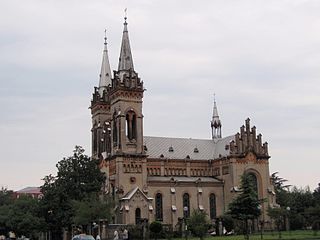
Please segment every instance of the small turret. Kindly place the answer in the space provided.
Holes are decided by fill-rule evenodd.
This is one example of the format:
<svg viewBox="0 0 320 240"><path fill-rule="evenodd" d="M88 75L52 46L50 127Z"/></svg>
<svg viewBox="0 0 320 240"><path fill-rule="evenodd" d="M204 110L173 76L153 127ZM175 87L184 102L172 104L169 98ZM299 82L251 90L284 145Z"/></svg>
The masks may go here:
<svg viewBox="0 0 320 240"><path fill-rule="evenodd" d="M214 101L213 114L211 122L212 135L212 139L218 139L222 137L221 127L222 127L221 121L220 121L217 108L216 102L214 96Z"/></svg>
<svg viewBox="0 0 320 240"><path fill-rule="evenodd" d="M106 29L105 31L104 46L102 62L100 75L99 86L99 93L100 97L103 97L103 93L111 84L111 78L112 78L111 74L111 70L108 55L107 44Z"/></svg>

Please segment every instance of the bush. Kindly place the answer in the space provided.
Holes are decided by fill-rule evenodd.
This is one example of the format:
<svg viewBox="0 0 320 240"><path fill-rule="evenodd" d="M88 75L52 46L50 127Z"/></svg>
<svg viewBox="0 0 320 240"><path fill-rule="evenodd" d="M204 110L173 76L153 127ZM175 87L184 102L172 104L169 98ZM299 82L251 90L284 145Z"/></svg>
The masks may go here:
<svg viewBox="0 0 320 240"><path fill-rule="evenodd" d="M229 215L225 214L227 215L222 216L222 221L223 225L227 232L231 232L234 228L235 225L234 222L233 218Z"/></svg>
<svg viewBox="0 0 320 240"><path fill-rule="evenodd" d="M150 233L151 231L151 235L154 239L158 239L156 238L159 237L161 232L162 232L162 224L160 222L156 221L155 221L151 223L149 227Z"/></svg>
<svg viewBox="0 0 320 240"><path fill-rule="evenodd" d="M300 230L304 229L305 223L305 217L303 215L299 214L295 214L290 217L290 229L295 230Z"/></svg>

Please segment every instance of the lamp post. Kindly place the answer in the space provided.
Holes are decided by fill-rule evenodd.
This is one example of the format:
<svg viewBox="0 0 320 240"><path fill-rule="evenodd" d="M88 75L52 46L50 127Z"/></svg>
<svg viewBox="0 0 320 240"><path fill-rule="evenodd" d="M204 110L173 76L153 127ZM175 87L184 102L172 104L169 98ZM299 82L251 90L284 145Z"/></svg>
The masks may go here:
<svg viewBox="0 0 320 240"><path fill-rule="evenodd" d="M188 207L186 206L183 207L184 215L184 227L185 239L187 240L188 238L188 232L187 223L187 219Z"/></svg>
<svg viewBox="0 0 320 240"><path fill-rule="evenodd" d="M290 218L289 220L290 210L291 210L289 206L286 207L287 213L287 226L289 233L289 235L291 235L290 226Z"/></svg>

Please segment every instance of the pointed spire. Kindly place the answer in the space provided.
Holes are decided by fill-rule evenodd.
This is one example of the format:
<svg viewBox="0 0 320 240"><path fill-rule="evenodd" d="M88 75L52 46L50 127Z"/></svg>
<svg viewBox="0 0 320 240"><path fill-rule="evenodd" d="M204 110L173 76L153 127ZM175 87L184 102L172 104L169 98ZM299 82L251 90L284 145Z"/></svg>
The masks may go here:
<svg viewBox="0 0 320 240"><path fill-rule="evenodd" d="M103 55L101 68L99 86L99 93L102 98L103 92L106 88L107 90L108 85L112 84L111 83L111 70L108 56L107 43L106 31L105 29L104 46Z"/></svg>
<svg viewBox="0 0 320 240"><path fill-rule="evenodd" d="M121 48L119 60L118 70L134 70L132 57L130 45L128 32L127 25L128 25L127 20L127 9L125 9L125 15L124 20L125 20L124 24L124 28L123 32Z"/></svg>
<svg viewBox="0 0 320 240"><path fill-rule="evenodd" d="M215 98L215 93L214 95L214 99L213 114L211 123L212 133L212 139L219 138L223 137L222 136L221 131L221 126L222 126L221 122L219 118L217 107L216 101Z"/></svg>

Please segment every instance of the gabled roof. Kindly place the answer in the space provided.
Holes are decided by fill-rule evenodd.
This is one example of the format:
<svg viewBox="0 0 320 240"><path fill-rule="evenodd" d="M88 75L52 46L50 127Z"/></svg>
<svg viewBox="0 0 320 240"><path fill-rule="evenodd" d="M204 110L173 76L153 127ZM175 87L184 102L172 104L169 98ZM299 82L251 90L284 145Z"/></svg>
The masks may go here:
<svg viewBox="0 0 320 240"><path fill-rule="evenodd" d="M234 135L223 138L214 140L210 139L173 138L163 137L158 137L144 136L144 144L146 145L147 149L146 153L149 158L161 158L161 157L169 159L186 159L188 155L190 159L197 160L206 160L215 159L221 157L228 156L230 151L226 146L233 140L236 139Z"/></svg>
<svg viewBox="0 0 320 240"><path fill-rule="evenodd" d="M130 200L136 193L138 190L147 200L151 200L154 198L151 198L144 194L143 191L141 191L139 187L136 187L134 188L128 192L125 196L120 199L123 200Z"/></svg>

